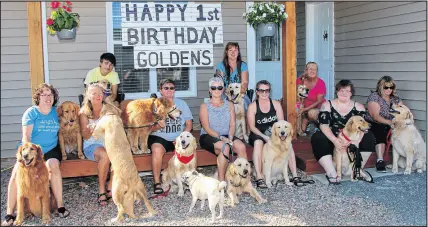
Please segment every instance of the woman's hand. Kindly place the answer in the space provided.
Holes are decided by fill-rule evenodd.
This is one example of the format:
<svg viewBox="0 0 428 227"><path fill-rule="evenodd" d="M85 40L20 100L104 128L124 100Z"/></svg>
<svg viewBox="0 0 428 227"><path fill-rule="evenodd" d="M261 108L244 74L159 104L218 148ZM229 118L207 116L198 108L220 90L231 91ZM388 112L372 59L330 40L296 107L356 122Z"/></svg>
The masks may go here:
<svg viewBox="0 0 428 227"><path fill-rule="evenodd" d="M269 137L265 135L262 136L262 137L265 141L267 144L270 140L270 137Z"/></svg>
<svg viewBox="0 0 428 227"><path fill-rule="evenodd" d="M350 142L346 142L340 139L341 138L337 138L333 141L333 145L334 144L337 149L338 147L338 149L343 151L344 149L346 152L346 148L349 146Z"/></svg>

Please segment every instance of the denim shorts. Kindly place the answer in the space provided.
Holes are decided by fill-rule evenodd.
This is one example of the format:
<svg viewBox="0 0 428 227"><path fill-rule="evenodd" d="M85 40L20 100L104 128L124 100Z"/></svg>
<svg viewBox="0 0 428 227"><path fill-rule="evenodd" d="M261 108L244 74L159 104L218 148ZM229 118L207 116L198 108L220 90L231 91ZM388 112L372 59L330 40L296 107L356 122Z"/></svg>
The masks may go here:
<svg viewBox="0 0 428 227"><path fill-rule="evenodd" d="M95 150L99 147L103 147L103 145L101 144L92 144L90 145L83 150L84 154L88 160L96 161L94 155Z"/></svg>

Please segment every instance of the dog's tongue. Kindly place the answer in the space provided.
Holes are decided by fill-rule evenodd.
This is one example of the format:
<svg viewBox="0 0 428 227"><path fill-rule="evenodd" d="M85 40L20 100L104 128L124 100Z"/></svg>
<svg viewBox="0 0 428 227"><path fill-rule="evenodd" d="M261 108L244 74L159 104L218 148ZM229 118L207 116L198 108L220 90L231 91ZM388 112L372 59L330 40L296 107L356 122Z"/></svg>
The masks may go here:
<svg viewBox="0 0 428 227"><path fill-rule="evenodd" d="M280 136L280 138L282 141L286 139L286 136Z"/></svg>

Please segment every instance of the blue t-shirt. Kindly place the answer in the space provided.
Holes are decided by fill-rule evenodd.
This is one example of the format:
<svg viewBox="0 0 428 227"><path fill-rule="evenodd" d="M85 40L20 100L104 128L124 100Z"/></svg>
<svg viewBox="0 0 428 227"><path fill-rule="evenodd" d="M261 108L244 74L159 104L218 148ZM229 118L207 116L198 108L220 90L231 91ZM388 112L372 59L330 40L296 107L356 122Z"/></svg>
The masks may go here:
<svg viewBox="0 0 428 227"><path fill-rule="evenodd" d="M56 108L52 108L49 114L46 115L41 113L36 106L31 106L33 107L28 108L23 115L22 120L22 126L26 126L33 125L31 136L31 142L40 146L42 150L43 154L44 154L56 147L58 142L58 132L60 127L56 110Z"/></svg>
<svg viewBox="0 0 428 227"><path fill-rule="evenodd" d="M218 70L222 72L223 79L224 83L225 88L226 87L228 86L228 82L227 80L225 67L223 63L224 62L219 62L216 67L216 71ZM230 83L241 83L241 79L238 75L238 70L236 69L232 72L230 72ZM246 63L245 62L241 62L241 74L244 72L248 71L248 67Z"/></svg>
<svg viewBox="0 0 428 227"><path fill-rule="evenodd" d="M192 114L189 107L186 102L180 99L176 98L174 98L174 102L177 108L182 111L182 113L176 120L168 118L165 121L165 127L159 130L152 133L152 135L158 136L168 141L173 141L184 131L185 125L185 121L188 120L192 120L193 118Z"/></svg>

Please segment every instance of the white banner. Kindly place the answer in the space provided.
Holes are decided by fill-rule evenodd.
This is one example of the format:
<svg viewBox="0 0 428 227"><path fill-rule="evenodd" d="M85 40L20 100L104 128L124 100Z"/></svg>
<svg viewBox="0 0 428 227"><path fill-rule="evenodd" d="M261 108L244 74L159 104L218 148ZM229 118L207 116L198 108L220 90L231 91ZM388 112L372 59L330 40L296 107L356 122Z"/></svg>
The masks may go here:
<svg viewBox="0 0 428 227"><path fill-rule="evenodd" d="M122 46L134 46L134 64L136 69L143 68L191 67L206 66L213 66L213 44L219 44L223 43L223 27L221 9L221 4L205 4L189 2L187 3L156 3L152 2L144 3L127 3L121 2L122 34Z"/></svg>

